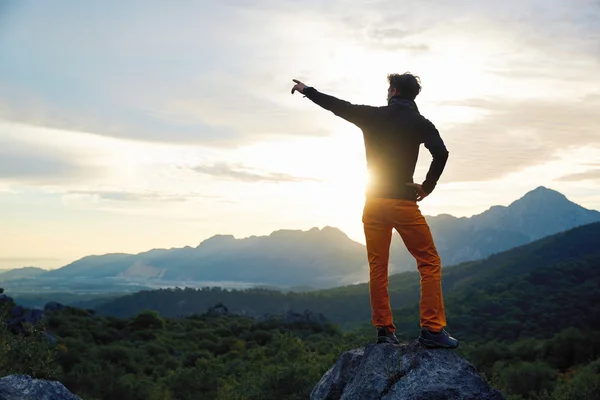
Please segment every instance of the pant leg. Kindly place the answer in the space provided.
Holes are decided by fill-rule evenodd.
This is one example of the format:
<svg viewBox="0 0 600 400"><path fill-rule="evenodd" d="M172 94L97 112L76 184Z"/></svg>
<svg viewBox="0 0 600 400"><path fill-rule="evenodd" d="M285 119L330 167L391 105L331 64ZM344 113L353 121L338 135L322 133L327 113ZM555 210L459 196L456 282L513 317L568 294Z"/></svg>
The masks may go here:
<svg viewBox="0 0 600 400"><path fill-rule="evenodd" d="M384 199L367 198L363 212L362 218L366 242L370 272L369 290L372 313L372 322L375 327L387 327L389 331L394 332L396 328L393 323L392 313L388 290L388 270L389 252L393 228L391 222L385 219L386 214L385 210L386 204Z"/></svg>
<svg viewBox="0 0 600 400"><path fill-rule="evenodd" d="M442 269L441 260L434 243L430 229L416 202L405 200L398 200L395 204L392 217L394 227L400 234L409 252L415 257L421 278L420 321L421 326L432 331L441 331L446 325L446 320L441 282L442 276Z"/></svg>

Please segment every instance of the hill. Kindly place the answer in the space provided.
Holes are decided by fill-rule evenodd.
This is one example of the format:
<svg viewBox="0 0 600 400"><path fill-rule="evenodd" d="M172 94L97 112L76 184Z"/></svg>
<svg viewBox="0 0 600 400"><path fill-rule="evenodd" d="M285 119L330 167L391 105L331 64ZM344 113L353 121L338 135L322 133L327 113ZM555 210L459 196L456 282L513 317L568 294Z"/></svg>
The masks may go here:
<svg viewBox="0 0 600 400"><path fill-rule="evenodd" d="M24 268L19 268L7 270L0 270L0 282L4 282L12 280L25 279L39 277L48 272L48 271L41 268L33 267L22 267Z"/></svg>

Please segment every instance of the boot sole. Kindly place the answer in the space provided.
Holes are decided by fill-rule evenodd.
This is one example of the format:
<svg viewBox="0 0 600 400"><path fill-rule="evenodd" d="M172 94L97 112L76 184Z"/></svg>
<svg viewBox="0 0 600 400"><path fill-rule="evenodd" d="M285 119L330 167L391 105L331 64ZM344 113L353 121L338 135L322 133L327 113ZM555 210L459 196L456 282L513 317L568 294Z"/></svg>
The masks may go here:
<svg viewBox="0 0 600 400"><path fill-rule="evenodd" d="M434 341L420 337L419 337L418 341L427 347L432 348L454 349L458 348L459 345L458 342L456 346L454 346L445 345Z"/></svg>

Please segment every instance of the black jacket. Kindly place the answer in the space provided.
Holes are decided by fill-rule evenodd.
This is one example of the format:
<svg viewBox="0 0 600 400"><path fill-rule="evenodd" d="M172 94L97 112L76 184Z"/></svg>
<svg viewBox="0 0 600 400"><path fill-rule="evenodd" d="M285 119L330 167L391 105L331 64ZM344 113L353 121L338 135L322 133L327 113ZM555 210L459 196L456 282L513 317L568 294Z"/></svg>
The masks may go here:
<svg viewBox="0 0 600 400"><path fill-rule="evenodd" d="M366 192L367 196L416 200L416 194L413 188L406 186L407 181L412 183L420 146L423 143L433 157L430 167L422 186L427 193L432 193L445 167L449 154L435 126L427 119L421 115L414 101L396 96L392 98L387 106L378 107L363 105L355 105L318 91L311 87L306 87L302 93L316 104L359 127L363 133L366 155L367 167L370 177L370 182Z"/></svg>

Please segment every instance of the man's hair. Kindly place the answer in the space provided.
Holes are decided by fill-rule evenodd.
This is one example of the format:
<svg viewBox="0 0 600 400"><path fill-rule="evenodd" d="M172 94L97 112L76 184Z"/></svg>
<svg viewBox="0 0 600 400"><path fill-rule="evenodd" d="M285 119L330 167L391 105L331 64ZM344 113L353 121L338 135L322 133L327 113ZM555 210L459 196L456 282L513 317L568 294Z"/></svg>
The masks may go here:
<svg viewBox="0 0 600 400"><path fill-rule="evenodd" d="M420 78L408 72L403 73L405 74L389 74L388 79L390 87L397 90L401 96L409 99L414 100L421 90Z"/></svg>

